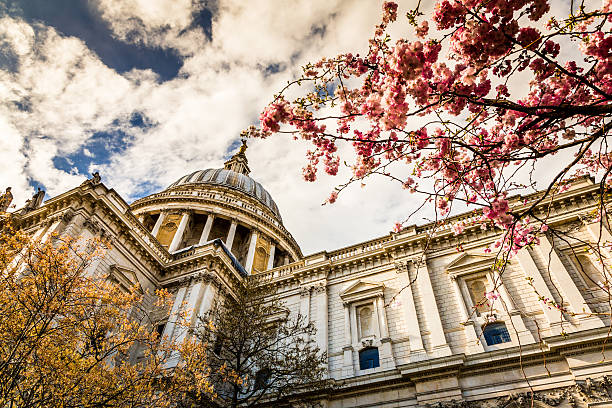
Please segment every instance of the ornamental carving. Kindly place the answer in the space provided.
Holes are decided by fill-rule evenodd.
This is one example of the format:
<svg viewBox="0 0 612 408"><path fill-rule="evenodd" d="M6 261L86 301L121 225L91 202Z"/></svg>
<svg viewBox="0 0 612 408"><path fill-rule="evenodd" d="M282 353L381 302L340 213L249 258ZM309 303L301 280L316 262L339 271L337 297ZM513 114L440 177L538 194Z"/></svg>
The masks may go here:
<svg viewBox="0 0 612 408"><path fill-rule="evenodd" d="M93 219L93 217L85 219L83 223L83 227L89 229L94 235L98 235L101 239L105 240L112 244L114 238L102 225L101 223Z"/></svg>
<svg viewBox="0 0 612 408"><path fill-rule="evenodd" d="M406 261L396 261L395 264L395 268L397 273L406 273L408 270Z"/></svg>
<svg viewBox="0 0 612 408"><path fill-rule="evenodd" d="M586 380L576 381L575 385L566 388L528 393L512 394L494 399L477 401L467 401L463 400L445 401L424 405L431 408L528 408L533 406L543 408L557 407L564 408L577 408L591 406L607 406L612 403L612 377L606 376L596 379L586 378Z"/></svg>
<svg viewBox="0 0 612 408"><path fill-rule="evenodd" d="M327 289L326 285L324 283L320 283L318 284L313 286L313 290L314 294L322 294L326 293Z"/></svg>

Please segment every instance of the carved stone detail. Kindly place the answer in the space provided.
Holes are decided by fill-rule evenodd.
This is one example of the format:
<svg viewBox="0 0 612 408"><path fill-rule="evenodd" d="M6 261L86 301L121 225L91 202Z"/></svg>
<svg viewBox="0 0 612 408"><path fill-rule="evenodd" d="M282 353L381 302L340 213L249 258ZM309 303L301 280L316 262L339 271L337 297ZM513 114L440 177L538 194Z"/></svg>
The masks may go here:
<svg viewBox="0 0 612 408"><path fill-rule="evenodd" d="M424 405L431 408L496 408L517 407L526 408L532 406L532 400L538 402L537 406L545 408L552 407L569 407L576 408L587 405L605 403L612 403L612 377L605 376L598 379L587 378L586 380L578 381L572 386L560 389L541 391L536 392L532 394L528 393L512 394L494 399L475 401L456 400L452 401L444 401Z"/></svg>
<svg viewBox="0 0 612 408"><path fill-rule="evenodd" d="M403 260L401 261L395 261L395 265L396 273L406 273L408 270L408 266L407 261Z"/></svg>
<svg viewBox="0 0 612 408"><path fill-rule="evenodd" d="M323 294L327 292L327 288L325 284L324 283L320 283L313 286L313 290L314 294Z"/></svg>
<svg viewBox="0 0 612 408"><path fill-rule="evenodd" d="M300 297L308 297L310 294L313 288L312 286L305 286L300 289Z"/></svg>

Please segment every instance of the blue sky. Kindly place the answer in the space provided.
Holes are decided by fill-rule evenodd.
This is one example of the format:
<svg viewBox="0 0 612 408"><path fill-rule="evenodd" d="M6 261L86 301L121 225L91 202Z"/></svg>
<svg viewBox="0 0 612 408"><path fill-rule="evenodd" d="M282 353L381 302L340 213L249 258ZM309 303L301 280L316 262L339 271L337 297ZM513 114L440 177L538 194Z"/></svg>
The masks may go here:
<svg viewBox="0 0 612 408"><path fill-rule="evenodd" d="M337 0L295 0L289 8L282 1L199 0L0 0L0 188L12 186L18 208L41 185L52 197L80 184L92 171L100 171L104 184L117 190L128 202L166 187L181 176L198 169L219 167L238 145L240 131L257 122L258 114L287 81L296 77L304 63L343 52L363 52L380 14L380 2ZM343 168L337 178L322 177L319 183L304 183L301 173L307 145L279 136L265 140L251 141L247 153L253 177L268 189L279 206L286 225L306 253L345 246L387 233L396 221L402 219L419 202L396 186L382 180L349 190L334 206L320 206L332 190L350 174Z"/></svg>

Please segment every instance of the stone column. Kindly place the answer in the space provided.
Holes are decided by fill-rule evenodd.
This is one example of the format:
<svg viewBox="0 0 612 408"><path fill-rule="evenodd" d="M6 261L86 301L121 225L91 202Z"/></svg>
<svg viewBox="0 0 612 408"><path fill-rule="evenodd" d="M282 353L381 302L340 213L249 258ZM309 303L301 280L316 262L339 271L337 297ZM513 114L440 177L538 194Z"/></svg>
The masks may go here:
<svg viewBox="0 0 612 408"><path fill-rule="evenodd" d="M474 321L470 317L470 313L467 308L465 302L457 277L451 276L451 280L454 293L455 291L456 300L459 306L459 311L464 329L464 334L466 338L467 347L466 354L473 354L483 352L485 351L482 343L479 339L476 330Z"/></svg>
<svg viewBox="0 0 612 408"><path fill-rule="evenodd" d="M438 308L430 278L426 260L424 255L421 257L417 257L412 259L416 275L416 283L422 296L424 307L427 312L427 322L431 333L430 340L431 338L432 353L438 357L451 355L452 353L446 341L444 332ZM423 265L419 265L420 261Z"/></svg>
<svg viewBox="0 0 612 408"><path fill-rule="evenodd" d="M249 247L247 256L246 265L245 270L246 268L247 273L251 273L253 265L256 247L257 240L258 238L258 234L257 230L252 230L251 234Z"/></svg>
<svg viewBox="0 0 612 408"><path fill-rule="evenodd" d="M516 307L514 301L513 301L498 272L494 270L487 275L490 282L491 288L495 288L497 285L497 290L499 291L501 299L505 304L508 309L508 314L512 323L512 327L508 327L509 330L512 329L516 332L518 339L521 345L530 344L535 342L535 339L532 333L527 328L520 312Z"/></svg>
<svg viewBox="0 0 612 408"><path fill-rule="evenodd" d="M304 286L300 290L300 302L299 313L304 319L306 323L310 323L310 297L311 287ZM309 335L305 335L305 341L310 341Z"/></svg>
<svg viewBox="0 0 612 408"><path fill-rule="evenodd" d="M315 301L317 306L316 321L317 332L316 333L316 342L321 352L328 352L328 301L326 283L322 283L315 286L313 292ZM329 364L325 364L327 370Z"/></svg>
<svg viewBox="0 0 612 408"><path fill-rule="evenodd" d="M177 330L174 330L177 332L176 336L176 343L178 344L182 343L185 339L189 329L192 327L198 314L196 310L200 305L202 299L203 287L203 282L198 280L192 287L185 305L185 311L184 315L185 319L184 325Z"/></svg>
<svg viewBox="0 0 612 408"><path fill-rule="evenodd" d="M395 264L396 272L399 278L400 290L399 297L404 317L406 324L406 328L409 341L410 353L409 357L411 362L419 361L427 358L422 339L419 324L418 317L414 301L411 284L406 261L397 261Z"/></svg>
<svg viewBox="0 0 612 408"><path fill-rule="evenodd" d="M560 285L560 289L564 294L564 300L567 300L573 312L582 314L581 316L577 316L582 330L594 328L605 327L603 322L598 316L589 316L592 312L561 260L551 243L549 236L544 236L540 241L540 249L546 261L550 260L549 268L552 275L555 276Z"/></svg>
<svg viewBox="0 0 612 408"><path fill-rule="evenodd" d="M350 304L346 303L343 303L344 308L345 332L345 345L343 348L343 360L342 377L352 377L354 374L353 359L352 338L351 331L350 308Z"/></svg>
<svg viewBox="0 0 612 408"><path fill-rule="evenodd" d="M208 241L208 239L214 220L214 215L208 213L207 217L206 222L199 240L199 245L202 245Z"/></svg>
<svg viewBox="0 0 612 408"><path fill-rule="evenodd" d="M198 313L197 317L200 317L207 313L211 309L213 305L216 289L212 282L208 282L205 287L203 296Z"/></svg>
<svg viewBox="0 0 612 408"><path fill-rule="evenodd" d="M554 298L549 288L543 278L532 257L527 248L522 248L517 254L517 258L520 266L525 276L532 284L535 291L534 295L554 300ZM538 298L538 302L549 325L551 331L553 335L559 335L563 330L563 323L566 322L566 328L569 324L561 312L551 308L543 301Z"/></svg>
<svg viewBox="0 0 612 408"><path fill-rule="evenodd" d="M190 217L190 212L184 212L179 223L177 230L174 235L168 250L171 253L178 250L183 238L184 233L189 221Z"/></svg>
<svg viewBox="0 0 612 408"><path fill-rule="evenodd" d="M375 298L375 309L376 309L380 331L380 337L381 345L380 356L381 360L380 363L383 369L390 369L395 368L395 363L393 355L392 346L387 324L386 313L386 309L384 305L384 296L382 295Z"/></svg>
<svg viewBox="0 0 612 408"><path fill-rule="evenodd" d="M285 255L284 258L284 263L282 264L286 265L290 263L290 260L288 255Z"/></svg>
<svg viewBox="0 0 612 408"><path fill-rule="evenodd" d="M186 338L190 328L194 325L197 314L195 311L197 309L202 298L202 289L203 283L200 281L194 284L188 292L188 295L185 306L184 320L176 327L177 323L174 324L173 342L180 345ZM175 367L180 360L180 352L177 350L173 350L166 363L166 368ZM179 312L181 309L179 305Z"/></svg>
<svg viewBox="0 0 612 408"><path fill-rule="evenodd" d="M156 238L160 228L166 216L166 212L164 211L162 211L157 219L152 231L151 230L151 235L155 236Z"/></svg>
<svg viewBox="0 0 612 408"><path fill-rule="evenodd" d="M231 251L234 239L237 226L237 222L234 220L232 220L227 237L225 241L226 246L231 253Z"/></svg>
<svg viewBox="0 0 612 408"><path fill-rule="evenodd" d="M178 319L180 309L184 300L187 288L185 287L179 288L175 297L171 311L167 322L165 326L162 338L169 342L173 341L173 335L175 330L175 326Z"/></svg>
<svg viewBox="0 0 612 408"><path fill-rule="evenodd" d="M274 262L275 250L276 247L274 243L271 243L270 246L270 252L268 260L267 269L272 269L273 267Z"/></svg>

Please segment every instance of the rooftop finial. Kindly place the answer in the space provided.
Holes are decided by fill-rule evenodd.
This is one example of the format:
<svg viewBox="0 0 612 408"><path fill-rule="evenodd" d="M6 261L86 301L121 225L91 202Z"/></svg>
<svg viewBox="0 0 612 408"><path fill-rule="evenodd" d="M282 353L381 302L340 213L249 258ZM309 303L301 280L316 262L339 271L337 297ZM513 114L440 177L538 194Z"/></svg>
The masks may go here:
<svg viewBox="0 0 612 408"><path fill-rule="evenodd" d="M224 163L224 168L229 170L246 175L250 174L250 170L248 166L248 161L245 154L247 147L246 139L242 139L242 144L239 149L237 153L232 156L229 160Z"/></svg>
<svg viewBox="0 0 612 408"><path fill-rule="evenodd" d="M239 150L238 154L244 154L247 148L248 148L246 139L242 139L242 144Z"/></svg>

